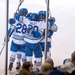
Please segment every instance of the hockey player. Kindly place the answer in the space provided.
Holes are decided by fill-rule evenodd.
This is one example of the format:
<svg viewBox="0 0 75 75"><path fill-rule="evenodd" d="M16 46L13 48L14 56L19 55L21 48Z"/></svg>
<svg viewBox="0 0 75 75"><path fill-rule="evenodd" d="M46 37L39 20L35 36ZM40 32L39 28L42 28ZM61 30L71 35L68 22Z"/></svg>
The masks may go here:
<svg viewBox="0 0 75 75"><path fill-rule="evenodd" d="M32 14L31 12L27 14L26 19L27 17L30 21Z"/></svg>
<svg viewBox="0 0 75 75"><path fill-rule="evenodd" d="M46 23L42 21L38 22L38 15L35 13L33 13L31 19L30 24L28 26L27 30L27 34L26 34L24 39L26 42L26 53L27 61L31 63L32 63L33 58L32 60L32 58L33 52L35 57L36 63L35 62L36 68L39 68L41 65L42 60L41 57L42 59L42 54L40 42L41 41L43 32L46 27Z"/></svg>
<svg viewBox="0 0 75 75"><path fill-rule="evenodd" d="M26 26L22 21L23 18L26 14L27 16L28 10L26 8L22 8L19 10L19 14L15 16L15 20L14 18L15 22L15 23L11 25L11 26L8 31L9 34L12 33L11 36L12 34L12 40L10 50L11 52L9 62L10 60L9 66L9 70L12 71L13 64L15 60L17 53L17 51L20 51L21 53L21 55L19 54L18 53L17 60L18 58L17 65L16 69L19 69L21 64L20 61L21 57L22 58L22 62L25 62L26 61L25 50L25 46L24 35L26 32ZM10 24L12 23L10 22L9 22ZM10 35L9 37L11 37Z"/></svg>
<svg viewBox="0 0 75 75"><path fill-rule="evenodd" d="M26 8L22 8L19 10L19 14L18 12L16 16L15 14L15 18L19 21L22 22L24 17L25 19L28 13L28 10ZM21 51L19 49L17 52L17 61L16 65L17 63L16 70L20 68L20 65L18 64L21 64Z"/></svg>
<svg viewBox="0 0 75 75"><path fill-rule="evenodd" d="M57 27L55 23L54 25L55 19L54 17L50 17L52 18L48 19L48 23L50 24L50 29L49 27L48 33L47 46L47 58L51 57L50 49L51 47L51 38L53 34L53 32L56 32L57 31ZM42 20L46 21L46 11L39 11L38 16L39 14L39 21L43 21ZM45 39L44 39L40 42L42 49L42 51L44 51ZM43 35L45 38L45 31Z"/></svg>

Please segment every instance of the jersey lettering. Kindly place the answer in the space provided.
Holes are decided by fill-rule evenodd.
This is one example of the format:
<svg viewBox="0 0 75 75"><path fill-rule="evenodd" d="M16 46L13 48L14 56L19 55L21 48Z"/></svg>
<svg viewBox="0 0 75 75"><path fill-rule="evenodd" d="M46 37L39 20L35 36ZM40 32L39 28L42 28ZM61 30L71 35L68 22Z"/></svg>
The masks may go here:
<svg viewBox="0 0 75 75"><path fill-rule="evenodd" d="M17 24L16 33L22 33L22 34L26 33L26 30L27 28L25 24L23 24L23 25L19 23Z"/></svg>

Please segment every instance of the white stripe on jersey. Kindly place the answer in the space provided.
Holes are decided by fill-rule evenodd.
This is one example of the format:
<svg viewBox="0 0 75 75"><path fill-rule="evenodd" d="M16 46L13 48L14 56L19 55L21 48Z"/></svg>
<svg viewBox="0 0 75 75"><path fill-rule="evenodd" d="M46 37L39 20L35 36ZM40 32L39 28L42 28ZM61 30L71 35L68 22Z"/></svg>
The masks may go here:
<svg viewBox="0 0 75 75"><path fill-rule="evenodd" d="M20 44L18 45L22 44L25 44L24 37L26 30L25 32L26 25L25 24L20 22L17 20L16 19L16 23L14 25L16 28L14 32L13 31L12 39L15 44Z"/></svg>

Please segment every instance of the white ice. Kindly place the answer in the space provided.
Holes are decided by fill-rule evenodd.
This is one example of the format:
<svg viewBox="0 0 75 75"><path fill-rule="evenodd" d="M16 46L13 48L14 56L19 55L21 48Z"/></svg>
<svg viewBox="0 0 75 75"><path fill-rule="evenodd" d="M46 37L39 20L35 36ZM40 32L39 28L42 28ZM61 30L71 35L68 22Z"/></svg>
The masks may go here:
<svg viewBox="0 0 75 75"><path fill-rule="evenodd" d="M56 23L58 27L58 31L54 33L53 37L52 38L52 43L51 54L53 61L54 59L55 66L61 65L64 59L66 58L70 58L72 52L75 51L74 48L75 50L75 0L50 0L50 7L51 15L55 17L56 19ZM3 45L2 45L6 32L6 1L4 0L0 0L0 35L1 33L0 40L0 51L1 49ZM45 0L24 0L24 2L21 7L21 8L24 7L28 8L29 12L38 12L40 10L46 10L46 7ZM19 3L19 0L9 0L9 17L13 17L13 15L16 10ZM5 57L6 53L5 52L6 50L5 47L1 55L0 56L0 75L4 75L5 73L4 74L5 68ZM10 45L11 41L10 40L8 47L8 48L10 52Z"/></svg>

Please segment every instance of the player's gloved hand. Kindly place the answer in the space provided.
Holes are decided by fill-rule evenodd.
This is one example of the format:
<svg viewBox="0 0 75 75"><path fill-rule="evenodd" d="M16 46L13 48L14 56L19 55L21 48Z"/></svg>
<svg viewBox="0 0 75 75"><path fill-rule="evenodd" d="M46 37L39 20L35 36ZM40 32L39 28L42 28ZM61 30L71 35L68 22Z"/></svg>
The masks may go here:
<svg viewBox="0 0 75 75"><path fill-rule="evenodd" d="M39 31L38 32L38 27L36 26L34 26L33 36L36 38L41 38L41 35Z"/></svg>
<svg viewBox="0 0 75 75"><path fill-rule="evenodd" d="M15 20L12 18L11 17L8 21L10 25L11 23L11 25L15 23Z"/></svg>
<svg viewBox="0 0 75 75"><path fill-rule="evenodd" d="M37 31L38 32L33 32L33 36L36 38L41 38L41 34Z"/></svg>

